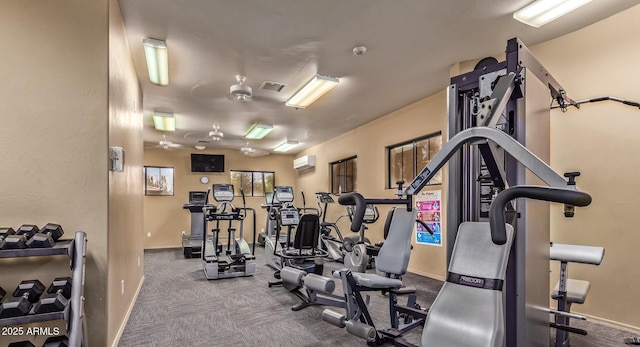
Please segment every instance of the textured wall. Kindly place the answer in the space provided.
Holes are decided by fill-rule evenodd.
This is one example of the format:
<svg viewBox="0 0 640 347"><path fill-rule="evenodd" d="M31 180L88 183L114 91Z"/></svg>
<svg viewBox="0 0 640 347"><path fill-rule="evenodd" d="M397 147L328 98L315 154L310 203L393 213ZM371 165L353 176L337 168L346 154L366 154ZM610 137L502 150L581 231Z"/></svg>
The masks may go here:
<svg viewBox="0 0 640 347"><path fill-rule="evenodd" d="M292 185L295 189L295 174L292 168L293 156L272 154L264 157L250 157L243 155L240 151L222 150L210 150L200 151L188 149L168 150L150 148L144 150L144 165L174 167L174 196L144 196L144 242L145 248L156 248L181 247L181 232L190 233L190 213L182 208L183 204L188 203L188 191L205 191L215 183L230 183L230 170L275 171L275 185ZM225 154L225 173L190 173L190 154L195 152L207 154ZM260 208L260 204L265 202L264 197L249 197L247 201L247 206L256 209L257 234L265 226L266 218L265 210ZM245 241L252 242L251 228L253 222L248 218L245 227ZM199 182L202 176L209 177L209 183L205 185ZM242 206L241 198L235 198L233 202L236 206ZM315 198L312 193L307 200L315 206ZM296 206L301 203L300 194L296 192ZM147 237L147 233L151 233L151 237Z"/></svg>
<svg viewBox="0 0 640 347"><path fill-rule="evenodd" d="M0 156L2 163L0 174L0 224L15 227L27 222L42 225L50 221L62 224L68 238L76 231L81 230L88 233L85 303L91 345L100 346L105 344L107 319L106 294L107 262L107 196L108 182L106 152L107 147L108 95L108 1L3 1L0 5L0 44L2 48L0 70ZM47 285L54 277L68 274L68 257L60 257L0 261L0 286L13 289L20 280L37 278ZM43 337L31 340L37 345L42 345ZM0 345L5 345L6 339L0 335Z"/></svg>
<svg viewBox="0 0 640 347"><path fill-rule="evenodd" d="M143 178L142 107L142 95L131 55L119 6L117 0L110 0L109 7L109 146L123 147L126 152L124 172L109 172L108 241L108 345L112 345L119 336L126 323L125 318L134 302L136 291L141 284L143 276L143 201L142 188Z"/></svg>

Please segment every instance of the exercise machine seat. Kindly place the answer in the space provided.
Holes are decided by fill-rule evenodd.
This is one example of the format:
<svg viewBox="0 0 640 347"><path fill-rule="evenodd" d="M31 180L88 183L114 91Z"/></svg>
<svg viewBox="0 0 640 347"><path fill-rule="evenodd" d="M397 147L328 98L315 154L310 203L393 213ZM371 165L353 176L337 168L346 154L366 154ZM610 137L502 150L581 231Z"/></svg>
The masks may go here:
<svg viewBox="0 0 640 347"><path fill-rule="evenodd" d="M406 273L410 256L411 248L411 238L416 217L416 210L408 211L405 209L396 209L394 216L390 223L388 237L380 249L376 262L376 269L381 272L385 273L389 276L383 276L372 273L359 273L353 272L352 275L358 285L364 287L375 289L392 289L402 287L402 281L396 277L400 277ZM334 277L340 277L339 272L334 272ZM393 275L395 278L388 277Z"/></svg>
<svg viewBox="0 0 640 347"><path fill-rule="evenodd" d="M571 262L595 265L600 265L604 256L604 247L599 247L567 244L553 243L550 249L550 259L563 262Z"/></svg>
<svg viewBox="0 0 640 347"><path fill-rule="evenodd" d="M590 288L590 284L588 281L572 279L566 279L567 297L567 302L571 303L584 304L585 300ZM555 286L555 287L552 293L552 299L556 300L560 299L559 292L559 281Z"/></svg>
<svg viewBox="0 0 640 347"><path fill-rule="evenodd" d="M391 289L398 288L402 287L402 280L396 279L386 277L371 273L359 273L353 272L352 275L358 285L360 286L377 289Z"/></svg>
<svg viewBox="0 0 640 347"><path fill-rule="evenodd" d="M304 250L317 248L320 231L320 220L318 214L305 214L300 217L296 231L293 247L296 249L304 249Z"/></svg>
<svg viewBox="0 0 640 347"><path fill-rule="evenodd" d="M416 209L409 211L405 209L396 209L393 215L388 236L378 254L376 261L376 269L387 274L398 276L404 275L406 273L411 253L411 237L413 233L413 229L417 214Z"/></svg>
<svg viewBox="0 0 640 347"><path fill-rule="evenodd" d="M423 346L454 347L503 347L505 331L502 288L506 274L506 268L514 233L513 228L507 224L507 241L503 246L492 243L489 222L465 222L460 225L450 261L448 278L430 309L425 322L421 341Z"/></svg>

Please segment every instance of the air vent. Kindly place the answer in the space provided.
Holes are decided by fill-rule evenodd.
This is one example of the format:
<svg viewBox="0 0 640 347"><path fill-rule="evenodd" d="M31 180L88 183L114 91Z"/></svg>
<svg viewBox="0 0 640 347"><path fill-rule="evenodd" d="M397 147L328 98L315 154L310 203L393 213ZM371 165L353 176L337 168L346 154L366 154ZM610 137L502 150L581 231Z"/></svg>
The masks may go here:
<svg viewBox="0 0 640 347"><path fill-rule="evenodd" d="M267 90L277 92L281 92L282 90L286 85L281 83L268 81L264 81L259 88L259 89L263 90Z"/></svg>
<svg viewBox="0 0 640 347"><path fill-rule="evenodd" d="M204 140L198 140L197 143L203 143L207 144L211 142L212 141Z"/></svg>

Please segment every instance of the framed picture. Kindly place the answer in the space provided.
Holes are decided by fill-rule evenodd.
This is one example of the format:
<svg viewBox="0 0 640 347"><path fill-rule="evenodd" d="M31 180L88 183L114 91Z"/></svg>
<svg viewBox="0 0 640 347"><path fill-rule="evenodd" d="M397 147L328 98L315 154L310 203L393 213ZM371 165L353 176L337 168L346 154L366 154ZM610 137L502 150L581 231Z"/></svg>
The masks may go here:
<svg viewBox="0 0 640 347"><path fill-rule="evenodd" d="M145 196L174 196L174 167L160 167L144 166L145 174Z"/></svg>

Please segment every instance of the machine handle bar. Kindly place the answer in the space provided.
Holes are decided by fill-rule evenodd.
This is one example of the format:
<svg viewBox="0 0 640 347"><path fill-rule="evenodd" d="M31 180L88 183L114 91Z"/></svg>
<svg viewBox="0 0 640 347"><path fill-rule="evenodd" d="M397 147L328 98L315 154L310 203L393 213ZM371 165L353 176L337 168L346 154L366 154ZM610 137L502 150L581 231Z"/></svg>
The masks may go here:
<svg viewBox="0 0 640 347"><path fill-rule="evenodd" d="M490 221L491 237L494 244L501 245L505 244L507 240L504 212L505 208L510 201L514 199L523 197L538 200L562 203L570 205L582 207L587 206L591 203L592 199L589 194L572 189L556 188L537 186L515 186L502 191L495 198L490 208L489 217Z"/></svg>

